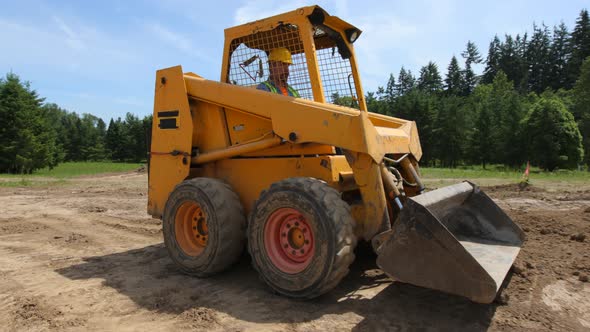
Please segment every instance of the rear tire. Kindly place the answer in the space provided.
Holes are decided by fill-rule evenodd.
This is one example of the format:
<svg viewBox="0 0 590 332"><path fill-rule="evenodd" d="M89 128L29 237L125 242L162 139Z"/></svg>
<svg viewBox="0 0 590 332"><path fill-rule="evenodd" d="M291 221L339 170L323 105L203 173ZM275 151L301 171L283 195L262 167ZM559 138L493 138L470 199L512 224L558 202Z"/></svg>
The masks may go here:
<svg viewBox="0 0 590 332"><path fill-rule="evenodd" d="M228 184L215 179L207 178L194 178L178 184L169 197L164 210L163 219L163 232L165 244L171 258L180 268L185 273L201 277L208 276L226 269L238 260L244 248L246 222L242 206L237 195Z"/></svg>
<svg viewBox="0 0 590 332"><path fill-rule="evenodd" d="M291 178L272 184L269 190L262 192L250 215L248 230L248 246L254 268L258 271L260 278L278 293L295 298L314 298L334 288L348 272L349 265L353 262L356 239L353 232L354 224L349 205L341 199L340 194L324 182L313 178Z"/></svg>

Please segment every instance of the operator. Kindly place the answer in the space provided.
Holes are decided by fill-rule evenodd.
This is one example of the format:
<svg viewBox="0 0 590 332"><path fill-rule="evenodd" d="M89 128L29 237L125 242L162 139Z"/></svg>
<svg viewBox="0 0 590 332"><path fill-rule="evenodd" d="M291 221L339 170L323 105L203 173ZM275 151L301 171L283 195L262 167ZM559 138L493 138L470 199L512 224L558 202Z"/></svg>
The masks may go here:
<svg viewBox="0 0 590 332"><path fill-rule="evenodd" d="M292 59L290 51L283 47L271 49L268 59L269 69L269 77L267 81L260 83L257 87L257 89L275 93L279 93L288 96L299 98L300 96L298 92L290 86L287 82L289 75L289 67L292 63Z"/></svg>

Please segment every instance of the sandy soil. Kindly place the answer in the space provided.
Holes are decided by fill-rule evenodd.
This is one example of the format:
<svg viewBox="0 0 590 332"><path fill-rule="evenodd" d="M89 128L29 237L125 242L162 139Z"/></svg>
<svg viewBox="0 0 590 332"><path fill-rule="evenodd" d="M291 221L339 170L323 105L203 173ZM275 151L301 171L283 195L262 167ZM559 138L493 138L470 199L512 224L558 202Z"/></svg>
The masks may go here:
<svg viewBox="0 0 590 332"><path fill-rule="evenodd" d="M527 240L507 280L507 285L496 302L490 305L474 304L465 299L392 281L375 267L375 258L367 248L361 248L351 272L335 290L313 301L296 301L271 294L250 266L249 258L245 255L239 264L226 273L207 279L198 279L183 275L175 268L162 244L161 222L146 215L146 174L127 173L115 175L80 178L70 184L40 188L0 188L0 330L12 331L81 330L143 331L147 330L270 331L350 330L361 331L437 330L458 331L541 331L545 330L586 331L590 329L590 218L590 185L545 189L534 186L520 192L516 186L495 186L484 188L526 232Z"/></svg>

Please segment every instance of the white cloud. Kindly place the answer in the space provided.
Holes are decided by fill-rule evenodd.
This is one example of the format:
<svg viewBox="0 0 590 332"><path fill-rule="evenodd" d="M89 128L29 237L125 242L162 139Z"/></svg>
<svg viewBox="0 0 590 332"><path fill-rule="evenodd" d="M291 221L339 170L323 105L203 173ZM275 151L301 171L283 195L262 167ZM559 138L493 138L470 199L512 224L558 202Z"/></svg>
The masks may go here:
<svg viewBox="0 0 590 332"><path fill-rule="evenodd" d="M363 31L359 39L355 44L355 48L363 82L365 92L375 90L386 83L393 64L399 61L399 55L404 52L405 45L411 44L412 40L415 39L417 32L416 26L390 14L380 14L376 15L361 17L357 26Z"/></svg>
<svg viewBox="0 0 590 332"><path fill-rule="evenodd" d="M56 16L53 16L53 20L61 31L66 34L66 42L70 48L74 49L79 51L85 49L85 45L80 38L78 34L73 31L62 19Z"/></svg>
<svg viewBox="0 0 590 332"><path fill-rule="evenodd" d="M379 15L360 17L358 26L363 32L357 43L355 43L355 49L364 65L363 70L373 74L382 74L384 65L388 62L414 38L418 32L416 26L392 15L384 14Z"/></svg>
<svg viewBox="0 0 590 332"><path fill-rule="evenodd" d="M307 5L305 1L298 0L287 2L277 5L277 1L267 0L249 0L235 11L234 18L235 24L241 24L265 18L285 12L292 11L298 8Z"/></svg>
<svg viewBox="0 0 590 332"><path fill-rule="evenodd" d="M234 14L234 24L241 24L265 18L286 12L292 11L298 8L312 5L309 1L301 0L296 0L285 3L280 3L270 0L247 0L244 4L237 9ZM343 17L349 15L349 2L346 0L317 0L313 2L329 12L332 15Z"/></svg>
<svg viewBox="0 0 590 332"><path fill-rule="evenodd" d="M182 51L189 53L193 53L193 47L191 41L186 37L178 33L176 33L161 25L157 23L154 23L149 26L150 30L155 33L157 37L158 37L169 44L177 48Z"/></svg>
<svg viewBox="0 0 590 332"><path fill-rule="evenodd" d="M196 56L210 63L214 63L216 61L212 57L205 54L196 47L192 43L191 39L179 33L175 32L168 28L158 23L151 23L147 25L149 31L153 32L156 36L169 45L189 55Z"/></svg>
<svg viewBox="0 0 590 332"><path fill-rule="evenodd" d="M0 60L15 65L29 66L40 65L56 67L83 73L91 73L101 75L114 64L120 64L135 63L140 58L128 42L122 41L113 36L102 33L93 27L77 25L77 32L62 19L57 16L53 16L50 22L37 21L36 24L26 24L0 18L0 39L6 44L11 46L11 52L0 52Z"/></svg>
<svg viewBox="0 0 590 332"><path fill-rule="evenodd" d="M384 68L387 68L393 56L405 47L404 45L410 43L417 33L417 27L393 14L391 9L387 8L370 12L374 14L365 14L369 11L356 12L347 1L317 1L318 4L332 15L338 16L363 30L363 33L355 45L356 52L363 79L365 85L369 85L372 90L376 89L375 81L384 76ZM248 0L234 12L234 20L236 24L240 24L257 20L292 10L296 8L309 5L303 1L296 1L281 5L269 0ZM350 18L351 12L355 13Z"/></svg>

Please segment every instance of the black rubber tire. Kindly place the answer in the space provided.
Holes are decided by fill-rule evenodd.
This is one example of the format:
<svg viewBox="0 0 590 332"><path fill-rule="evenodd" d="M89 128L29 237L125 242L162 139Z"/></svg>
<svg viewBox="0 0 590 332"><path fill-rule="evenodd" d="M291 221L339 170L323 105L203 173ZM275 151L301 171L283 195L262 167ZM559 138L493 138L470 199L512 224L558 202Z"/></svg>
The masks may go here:
<svg viewBox="0 0 590 332"><path fill-rule="evenodd" d="M354 260L354 249L356 245L356 238L354 234L354 220L351 214L349 205L341 199L340 193L322 181L314 178L290 178L275 183L267 190L262 192L250 214L248 229L248 247L252 260L252 264L259 274L261 279L275 291L288 297L311 299L327 292L334 288L348 274L350 265ZM311 263L302 271L295 274L287 274L276 267L271 261L265 249L264 238L264 229L269 216L277 209L282 207L293 208L299 210L312 217L310 221L316 243L315 250Z"/></svg>
<svg viewBox="0 0 590 332"><path fill-rule="evenodd" d="M164 242L171 258L180 268L185 273L201 277L205 277L222 271L228 268L239 259L245 245L246 218L238 196L229 185L219 180L210 178L192 178L177 185L169 197L164 210L163 219L163 230ZM176 239L174 223L177 210L185 202L191 200L199 204L206 214L209 231L207 244L203 251L197 256L187 255L181 248Z"/></svg>

